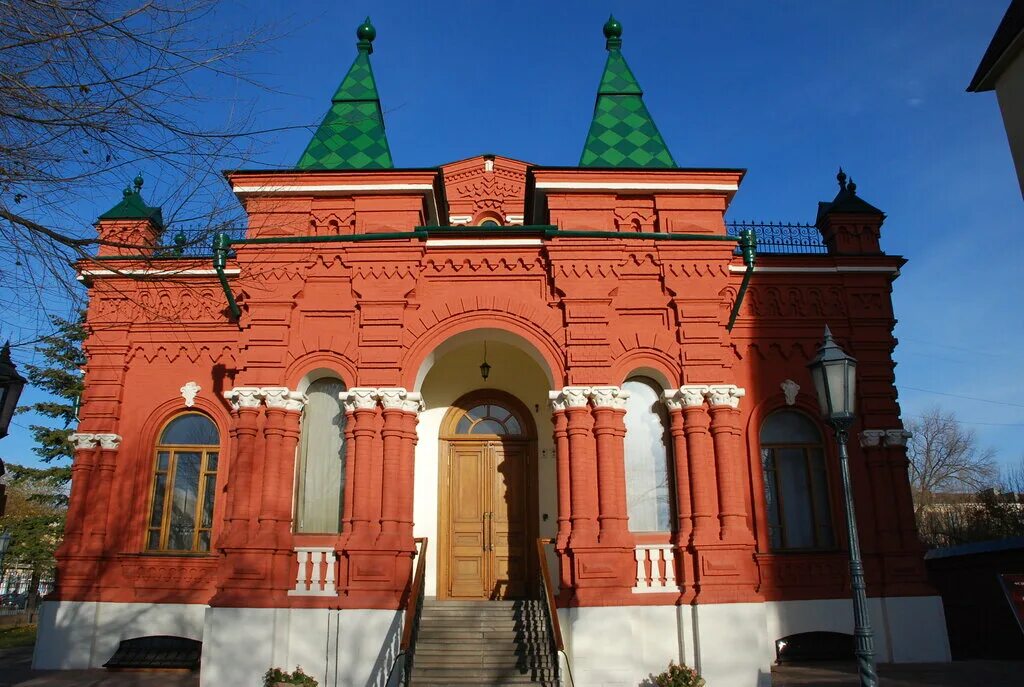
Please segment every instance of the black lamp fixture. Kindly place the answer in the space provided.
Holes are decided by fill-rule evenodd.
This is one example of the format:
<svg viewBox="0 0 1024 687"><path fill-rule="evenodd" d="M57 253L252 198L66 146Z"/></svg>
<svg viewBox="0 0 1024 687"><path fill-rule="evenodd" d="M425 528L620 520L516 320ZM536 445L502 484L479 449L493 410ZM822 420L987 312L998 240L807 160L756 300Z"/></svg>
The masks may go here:
<svg viewBox="0 0 1024 687"><path fill-rule="evenodd" d="M484 340L484 345L483 362L479 367L482 378L485 382L488 378L490 373L491 367L487 362L487 344Z"/></svg>
<svg viewBox="0 0 1024 687"><path fill-rule="evenodd" d="M0 438L6 437L9 426L19 399L27 380L19 375L11 359L10 352L10 344L8 340L0 351Z"/></svg>
<svg viewBox="0 0 1024 687"><path fill-rule="evenodd" d="M873 637L866 597L866 586L857 530L847 448L848 432L854 421L856 360L836 344L826 324L823 343L816 356L808 365L819 402L822 417L835 432L839 459L847 528L854 623L855 654L858 665L860 687L877 687L878 683L874 658Z"/></svg>
<svg viewBox="0 0 1024 687"><path fill-rule="evenodd" d="M824 341L815 358L808 364L818 399L822 416L833 428L846 430L851 426L854 416L856 373L857 361L838 346L833 339L830 329L826 325L824 335Z"/></svg>

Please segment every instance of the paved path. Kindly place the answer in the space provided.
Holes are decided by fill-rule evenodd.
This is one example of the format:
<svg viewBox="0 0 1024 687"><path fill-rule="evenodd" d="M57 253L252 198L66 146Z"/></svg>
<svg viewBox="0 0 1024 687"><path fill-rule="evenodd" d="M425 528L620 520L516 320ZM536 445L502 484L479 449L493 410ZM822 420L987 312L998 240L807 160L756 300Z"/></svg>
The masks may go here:
<svg viewBox="0 0 1024 687"><path fill-rule="evenodd" d="M112 672L104 670L44 671L31 671L32 647L20 647L12 649L0 649L0 687L196 687L200 684L198 674L157 672Z"/></svg>

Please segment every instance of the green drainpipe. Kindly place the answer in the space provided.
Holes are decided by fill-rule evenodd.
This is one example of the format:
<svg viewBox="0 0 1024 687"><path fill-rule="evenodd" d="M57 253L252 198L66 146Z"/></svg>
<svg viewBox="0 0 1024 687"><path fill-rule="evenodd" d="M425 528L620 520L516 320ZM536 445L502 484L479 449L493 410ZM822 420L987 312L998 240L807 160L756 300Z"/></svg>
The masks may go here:
<svg viewBox="0 0 1024 687"><path fill-rule="evenodd" d="M220 232L215 235L213 243L213 266L226 296L228 307L232 320L237 322L239 320L241 313L240 309L231 290L224 272L227 262L227 257L231 244L231 239L226 233Z"/></svg>
<svg viewBox="0 0 1024 687"><path fill-rule="evenodd" d="M756 235L753 230L745 229L740 232L739 244L746 269L727 326L727 331L731 332L735 323L752 275L754 270L756 255Z"/></svg>

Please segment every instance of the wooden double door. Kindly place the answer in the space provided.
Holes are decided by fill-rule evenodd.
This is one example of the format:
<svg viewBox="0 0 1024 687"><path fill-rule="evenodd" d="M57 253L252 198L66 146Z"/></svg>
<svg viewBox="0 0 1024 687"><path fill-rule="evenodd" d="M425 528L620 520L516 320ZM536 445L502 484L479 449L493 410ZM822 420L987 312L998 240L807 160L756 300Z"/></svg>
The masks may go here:
<svg viewBox="0 0 1024 687"><path fill-rule="evenodd" d="M455 599L489 599L528 598L534 590L531 548L535 530L530 514L536 511L535 482L535 440L526 436L501 436L499 425L479 425L488 435L451 435L442 442L445 463L442 477L441 554L440 596ZM500 417L504 409L497 407L490 412Z"/></svg>

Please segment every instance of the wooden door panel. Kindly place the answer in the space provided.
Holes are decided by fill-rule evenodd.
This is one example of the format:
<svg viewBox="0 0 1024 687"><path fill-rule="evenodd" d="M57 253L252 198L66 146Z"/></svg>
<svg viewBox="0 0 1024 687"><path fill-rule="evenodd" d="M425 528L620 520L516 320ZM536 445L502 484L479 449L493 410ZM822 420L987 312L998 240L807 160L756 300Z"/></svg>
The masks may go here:
<svg viewBox="0 0 1024 687"><path fill-rule="evenodd" d="M487 565L484 536L485 488L487 483L488 451L486 442L451 442L449 446L449 486L448 503L450 518L448 535L450 556L448 561L449 583L448 595L453 598L479 598L486 583Z"/></svg>
<svg viewBox="0 0 1024 687"><path fill-rule="evenodd" d="M492 483L490 491L491 531L492 547L490 564L491 574L489 581L491 590L499 598L521 598L526 595L528 571L527 562L527 486L528 446L521 444L493 442L491 447Z"/></svg>

